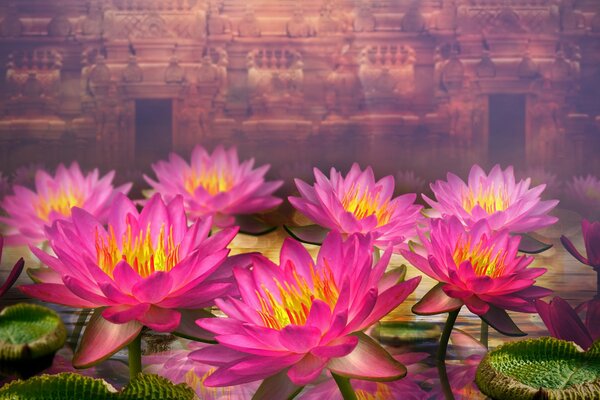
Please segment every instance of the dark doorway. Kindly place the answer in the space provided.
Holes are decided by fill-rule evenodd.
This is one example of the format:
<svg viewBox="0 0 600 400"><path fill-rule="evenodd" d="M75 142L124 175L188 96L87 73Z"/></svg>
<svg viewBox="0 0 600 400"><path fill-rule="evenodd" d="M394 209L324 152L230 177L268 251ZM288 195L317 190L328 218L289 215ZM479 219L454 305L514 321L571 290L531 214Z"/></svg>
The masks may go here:
<svg viewBox="0 0 600 400"><path fill-rule="evenodd" d="M504 167L510 165L523 166L525 159L525 106L526 102L525 95L501 94L497 94L489 96L489 160L493 163L500 163Z"/></svg>
<svg viewBox="0 0 600 400"><path fill-rule="evenodd" d="M172 148L172 138L173 134L172 127L172 99L144 99L142 100L136 100L135 151L135 161L137 166L142 169L148 169L151 163L167 157Z"/></svg>

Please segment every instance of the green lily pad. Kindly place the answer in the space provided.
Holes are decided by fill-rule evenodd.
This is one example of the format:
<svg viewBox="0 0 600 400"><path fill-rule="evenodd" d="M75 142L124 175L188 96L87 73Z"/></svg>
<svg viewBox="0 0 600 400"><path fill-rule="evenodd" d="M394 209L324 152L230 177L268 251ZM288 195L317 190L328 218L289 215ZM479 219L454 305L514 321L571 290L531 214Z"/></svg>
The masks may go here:
<svg viewBox="0 0 600 400"><path fill-rule="evenodd" d="M141 374L134 379L120 392L103 380L88 377L73 373L63 373L55 375L47 375L37 376L24 381L20 380L9 383L0 389L0 400L70 400L75 399L98 400L192 400L197 398L194 391L185 384L175 385L166 379L155 375Z"/></svg>
<svg viewBox="0 0 600 400"><path fill-rule="evenodd" d="M25 303L21 303L7 307L0 312L0 361L20 361L40 358L54 353L64 345L67 334L65 327L57 313L46 307L38 305Z"/></svg>
<svg viewBox="0 0 600 400"><path fill-rule="evenodd" d="M371 335L381 343L386 345L397 346L407 345L412 343L437 342L441 334L441 330L438 324L426 322L411 322L389 321L384 321L376 324L372 331Z"/></svg>
<svg viewBox="0 0 600 400"><path fill-rule="evenodd" d="M504 344L485 356L478 368L475 381L483 393L497 400L522 400L537 399L560 400L588 400L597 399L600 392L600 340L596 342L586 353L579 349L574 343L547 337L525 340Z"/></svg>

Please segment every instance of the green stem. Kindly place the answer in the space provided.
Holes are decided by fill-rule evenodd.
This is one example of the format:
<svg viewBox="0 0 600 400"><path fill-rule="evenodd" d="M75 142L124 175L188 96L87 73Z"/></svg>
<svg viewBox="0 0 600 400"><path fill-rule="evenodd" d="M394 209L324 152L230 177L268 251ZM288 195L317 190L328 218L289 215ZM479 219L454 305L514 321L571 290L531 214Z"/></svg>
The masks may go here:
<svg viewBox="0 0 600 400"><path fill-rule="evenodd" d="M460 311L460 307L459 309L449 312L447 320L445 324L444 329L441 336L437 354L437 359L440 364L445 362L447 348L451 333L458 315Z"/></svg>
<svg viewBox="0 0 600 400"><path fill-rule="evenodd" d="M480 337L480 341L483 346L487 349L488 348L489 336L489 325L483 320L481 320Z"/></svg>
<svg viewBox="0 0 600 400"><path fill-rule="evenodd" d="M446 366L445 362L438 362L437 367L440 379L440 383L445 400L453 400L455 399L453 394L452 389L447 373Z"/></svg>
<svg viewBox="0 0 600 400"><path fill-rule="evenodd" d="M93 309L80 309L78 319L74 327L70 340L73 349L76 349L84 326L86 325L87 320L91 313L92 313Z"/></svg>
<svg viewBox="0 0 600 400"><path fill-rule="evenodd" d="M129 364L130 380L133 380L140 373L142 369L141 350L141 332L133 341L129 343L128 348L128 356Z"/></svg>
<svg viewBox="0 0 600 400"><path fill-rule="evenodd" d="M357 396L352 387L349 378L341 376L331 372L331 374L337 384L340 391L344 400L357 400Z"/></svg>

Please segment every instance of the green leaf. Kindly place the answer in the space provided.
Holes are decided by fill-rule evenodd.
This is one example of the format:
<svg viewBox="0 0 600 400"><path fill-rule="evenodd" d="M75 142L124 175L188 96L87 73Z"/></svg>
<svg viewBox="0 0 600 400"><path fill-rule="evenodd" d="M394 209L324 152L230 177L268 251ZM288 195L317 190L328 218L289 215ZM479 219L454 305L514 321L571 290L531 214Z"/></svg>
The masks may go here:
<svg viewBox="0 0 600 400"><path fill-rule="evenodd" d="M295 239L303 243L316 245L320 246L323 242L329 231L321 226L317 225L296 226L296 227L284 225L284 229Z"/></svg>
<svg viewBox="0 0 600 400"><path fill-rule="evenodd" d="M383 344L397 347L409 344L429 342L437 342L441 334L441 330L438 324L422 321L382 321L375 325L372 334L373 337Z"/></svg>
<svg viewBox="0 0 600 400"><path fill-rule="evenodd" d="M287 376L287 370L284 370L264 380L252 398L252 400L256 400L285 399L292 399L304 388L294 385Z"/></svg>
<svg viewBox="0 0 600 400"><path fill-rule="evenodd" d="M166 379L155 375L140 374L124 388L121 392L117 392L113 387L103 380L88 377L73 373L63 373L55 375L43 375L34 377L24 381L20 380L11 382L0 389L0 400L71 400L75 399L102 400L191 400L196 398L193 390L184 384L175 385Z"/></svg>
<svg viewBox="0 0 600 400"><path fill-rule="evenodd" d="M518 250L523 253L530 254L539 254L549 249L554 246L551 244L544 243L536 239L529 235L525 234L518 234L521 238Z"/></svg>
<svg viewBox="0 0 600 400"><path fill-rule="evenodd" d="M277 226L273 226L267 223L259 217L252 215L237 215L235 218L235 225L239 226L240 228L239 232L245 234L253 236L260 236L265 235L274 231L277 229Z"/></svg>
<svg viewBox="0 0 600 400"><path fill-rule="evenodd" d="M54 353L65 344L67 333L65 327L59 316L52 310L43 306L25 303L21 303L4 308L0 314L0 360L11 361L27 360L40 358Z"/></svg>
<svg viewBox="0 0 600 400"><path fill-rule="evenodd" d="M597 341L588 352L581 351L574 343L560 340L553 338L546 337L535 339L523 340L504 344L485 356L478 368L476 378L476 382L482 392L491 397L498 400L514 400L545 399L552 400L597 399L600 392L600 341Z"/></svg>

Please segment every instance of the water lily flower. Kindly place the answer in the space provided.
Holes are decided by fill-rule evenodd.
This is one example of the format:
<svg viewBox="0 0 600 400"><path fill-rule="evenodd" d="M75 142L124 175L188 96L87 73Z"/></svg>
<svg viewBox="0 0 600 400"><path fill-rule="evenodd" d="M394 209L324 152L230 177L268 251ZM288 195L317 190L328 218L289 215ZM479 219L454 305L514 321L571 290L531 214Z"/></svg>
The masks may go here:
<svg viewBox="0 0 600 400"><path fill-rule="evenodd" d="M283 201L271 195L284 183L280 181L265 182L264 176L269 168L268 164L253 170L254 158L240 163L238 159L237 149L233 148L226 150L220 146L216 148L212 154L208 154L205 149L197 145L192 151L190 164L174 153L170 153L169 161L160 161L152 166L157 178L156 181L148 177L144 176L155 192L161 193L168 201L177 195L183 196L186 210L191 218L203 218L207 216L212 216L215 224L219 227L233 226L235 214L252 214L271 209L279 205Z"/></svg>
<svg viewBox="0 0 600 400"><path fill-rule="evenodd" d="M394 359L407 366L408 373L405 378L391 382L378 382L359 380L354 379L350 381L358 399L389 400L401 399L410 400L422 400L430 397L427 392L420 387L420 383L416 378L416 374L418 367L418 363L430 355L426 353L402 353L404 354L394 355ZM328 379L304 390L297 398L301 400L319 400L323 399L334 400L342 400L342 396L333 378L328 375Z"/></svg>
<svg viewBox="0 0 600 400"><path fill-rule="evenodd" d="M413 252L403 251L402 255L419 270L439 282L425 297L412 308L415 313L427 315L455 311L466 305L470 311L476 314L502 333L507 334L520 334L505 310L535 313L534 300L549 295L551 291L534 285L535 279L547 271L543 268L526 268L533 262L533 256L517 256L520 236L509 236L508 231L493 231L486 220L476 223L469 231L456 216L446 219L435 219L431 221L430 238L426 237L424 232L420 230L420 236L427 258Z"/></svg>
<svg viewBox="0 0 600 400"><path fill-rule="evenodd" d="M600 222L593 222L583 219L582 222L582 232L585 245L586 255L585 257L578 251L571 241L565 236L561 236L560 241L568 252L579 261L584 264L592 267L600 272Z"/></svg>
<svg viewBox="0 0 600 400"><path fill-rule="evenodd" d="M0 221L8 226L6 241L7 245L36 245L46 240L44 228L59 219L69 219L71 215L71 207L77 207L82 208L104 222L107 216L108 208L118 193L126 193L130 190L131 184L126 184L114 189L112 182L114 175L114 170L100 178L97 168L85 176L77 163L72 163L69 168L60 163L53 177L43 170L37 170L35 178L35 191L20 185L13 186L13 194L5 197L1 205L8 215L4 217L0 217Z"/></svg>
<svg viewBox="0 0 600 400"><path fill-rule="evenodd" d="M542 320L553 337L560 339L574 342L585 350L591 347L594 342L600 338L600 304L600 299L595 299L583 303L574 309L563 299L559 297L556 297L548 303L539 300L535 302L536 308ZM579 313L586 311L586 316L584 321L579 317Z"/></svg>
<svg viewBox="0 0 600 400"><path fill-rule="evenodd" d="M389 244L399 247L408 239L416 234L416 226L422 217L421 212L422 206L414 204L417 194L406 194L392 199L394 188L394 176L387 176L376 182L373 171L369 166L363 172L355 162L345 177L335 169L331 169L329 179L315 167L314 172L316 182L313 187L300 180L295 181L301 197L289 197L290 203L298 210L320 226L348 235L356 233L371 233L375 238L375 246L384 247Z"/></svg>
<svg viewBox="0 0 600 400"><path fill-rule="evenodd" d="M567 200L572 207L581 214L590 218L596 218L600 217L600 180L598 177L591 175L585 176L574 176L570 182L567 182L566 189Z"/></svg>
<svg viewBox="0 0 600 400"><path fill-rule="evenodd" d="M426 181L411 170L401 170L396 173L395 179L396 189L401 193L421 193L425 190L426 186Z"/></svg>
<svg viewBox="0 0 600 400"><path fill-rule="evenodd" d="M4 282L0 287L0 297L4 296L5 293L12 287L19 277L23 270L24 266L24 259L20 258L15 264L10 271L8 276ZM3 252L4 244L4 238L0 234L0 260L1 262Z"/></svg>
<svg viewBox="0 0 600 400"><path fill-rule="evenodd" d="M199 319L199 326L216 334L217 345L193 352L190 357L196 361L217 366L217 370L205 380L205 386L229 386L276 376L300 387L312 382L326 369L342 377L371 380L394 380L406 375L406 369L378 344L360 331L370 326L400 304L418 285L420 277L400 282L401 271L394 270L384 274L392 253L391 247L387 248L379 261L373 267L373 240L372 236L352 235L344 242L339 232L331 232L323 243L315 263L301 243L288 238L281 249L280 267L261 256L255 256L252 269L233 269L242 300L229 297L215 302L228 318Z"/></svg>
<svg viewBox="0 0 600 400"><path fill-rule="evenodd" d="M205 386L204 382L216 369L215 367L199 363L189 358L190 352L210 346L204 343L186 341L181 347L164 352L152 354L143 357L144 363L144 372L162 376L177 384L184 383L194 389L200 399L205 400L250 400L258 388L260 382L253 382L241 385L230 387L214 388Z"/></svg>
<svg viewBox="0 0 600 400"><path fill-rule="evenodd" d="M159 195L154 195L139 213L133 202L123 195L118 195L111 208L106 229L96 217L81 208L72 208L72 221L58 220L46 231L56 258L35 247L30 249L51 270L32 273L32 277L40 283L19 288L26 294L44 301L80 308L96 309L84 333L81 346L74 358L75 366L88 366L113 353L135 338L144 326L160 332L173 332L181 323L181 309L199 309L213 304L213 298L227 294L232 285L231 265L226 259L229 251L226 247L237 232L237 228L224 229L207 239L212 223L210 217L188 226L181 195L166 205Z"/></svg>
<svg viewBox="0 0 600 400"><path fill-rule="evenodd" d="M542 201L540 197L546 185L540 185L530 189L530 179L523 180L516 183L512 166L503 171L499 165L494 166L488 176L480 166L475 165L471 168L467 184L457 176L451 173L447 173L447 181L437 180L431 187L437 202L424 195L425 200L439 216L455 216L466 226L472 226L480 220L487 220L490 226L494 230L506 229L510 232L521 233L533 231L551 225L556 222L557 218L546 214L558 204L558 200Z"/></svg>

